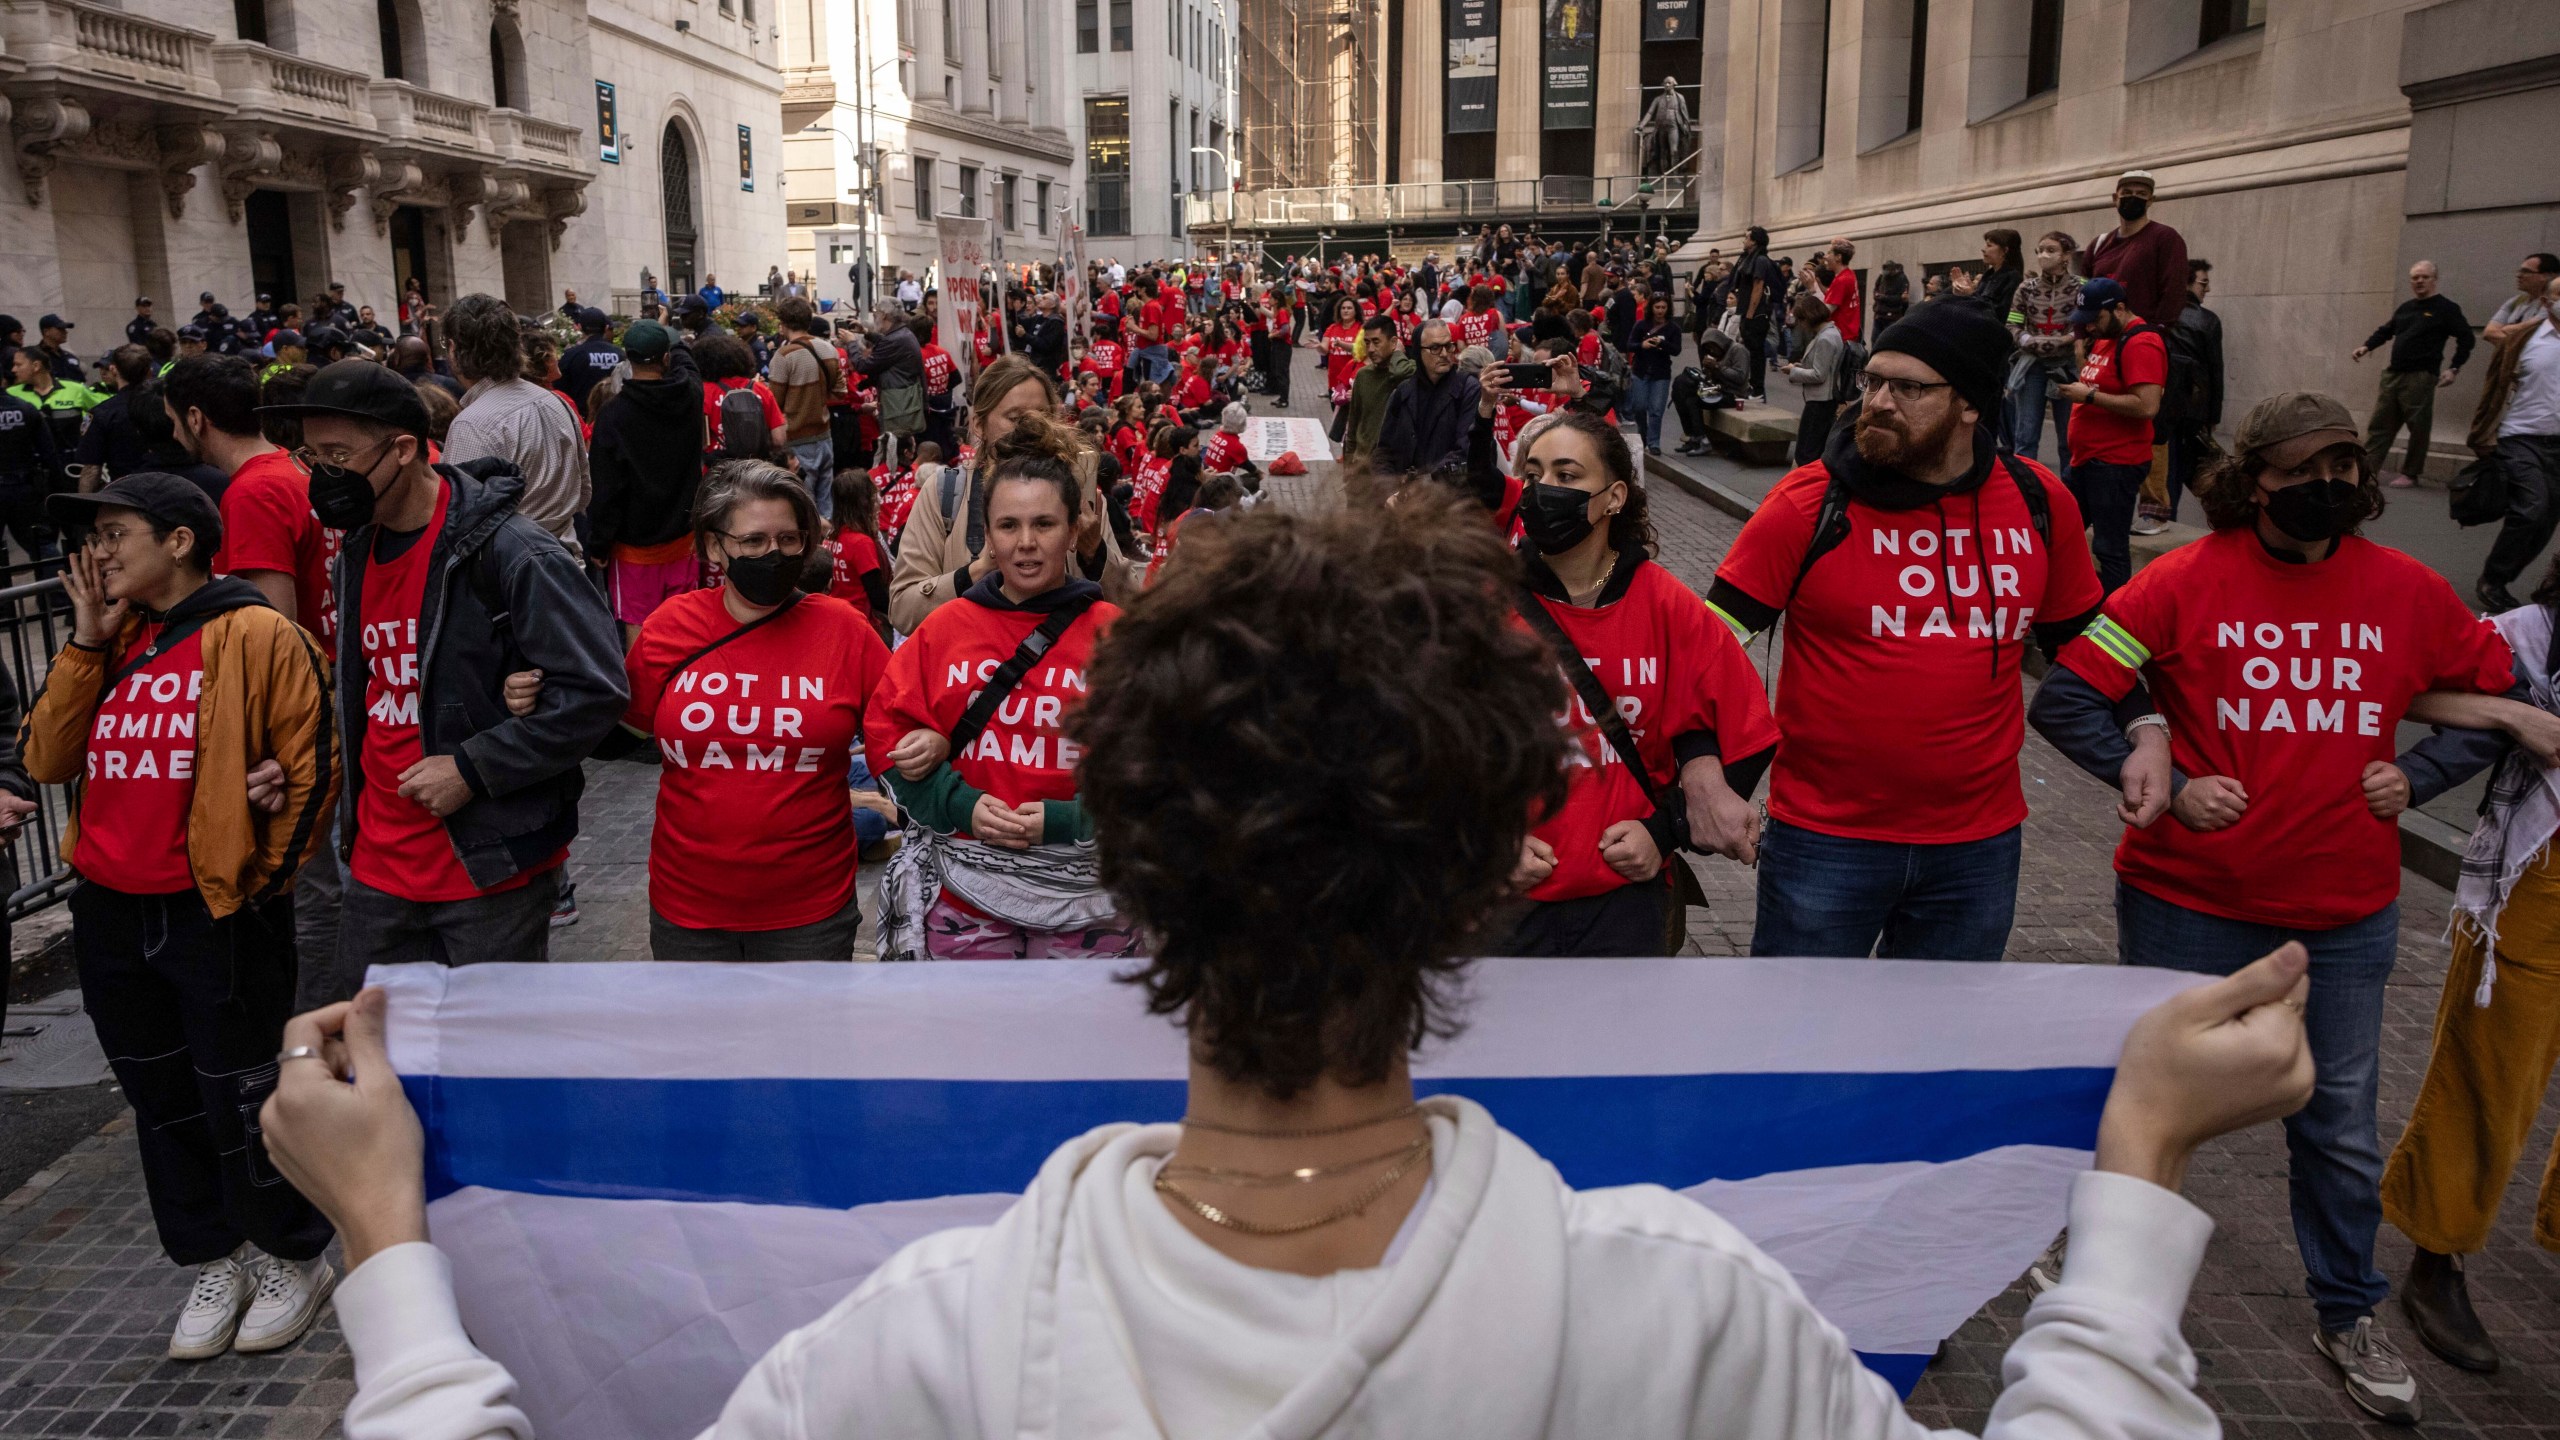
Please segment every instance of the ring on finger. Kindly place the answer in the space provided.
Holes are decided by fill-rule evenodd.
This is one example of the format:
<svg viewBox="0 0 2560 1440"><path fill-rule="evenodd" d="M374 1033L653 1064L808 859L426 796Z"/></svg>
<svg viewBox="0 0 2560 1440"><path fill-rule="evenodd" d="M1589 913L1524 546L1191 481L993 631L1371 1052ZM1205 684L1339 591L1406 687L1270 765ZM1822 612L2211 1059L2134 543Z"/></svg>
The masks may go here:
<svg viewBox="0 0 2560 1440"><path fill-rule="evenodd" d="M309 1046L294 1046L279 1052L275 1059L278 1064L296 1060L312 1059L325 1060L325 1057L317 1047Z"/></svg>

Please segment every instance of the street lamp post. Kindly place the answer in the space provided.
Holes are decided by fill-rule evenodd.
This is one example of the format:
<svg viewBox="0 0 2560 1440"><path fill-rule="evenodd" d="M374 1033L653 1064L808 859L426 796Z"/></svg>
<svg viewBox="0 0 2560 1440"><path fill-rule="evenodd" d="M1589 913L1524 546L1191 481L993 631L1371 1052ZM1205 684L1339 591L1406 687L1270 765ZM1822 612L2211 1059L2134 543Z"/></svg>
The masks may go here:
<svg viewBox="0 0 2560 1440"><path fill-rule="evenodd" d="M873 249L871 236L872 198L877 192L877 162L886 157L866 157L861 144L855 136L827 125L805 126L800 133L826 133L849 142L858 188L847 192L858 196L857 215L858 250L856 263L862 267L865 280L855 286L854 303L858 310L868 308L872 299L864 291L876 283L877 267L872 258Z"/></svg>

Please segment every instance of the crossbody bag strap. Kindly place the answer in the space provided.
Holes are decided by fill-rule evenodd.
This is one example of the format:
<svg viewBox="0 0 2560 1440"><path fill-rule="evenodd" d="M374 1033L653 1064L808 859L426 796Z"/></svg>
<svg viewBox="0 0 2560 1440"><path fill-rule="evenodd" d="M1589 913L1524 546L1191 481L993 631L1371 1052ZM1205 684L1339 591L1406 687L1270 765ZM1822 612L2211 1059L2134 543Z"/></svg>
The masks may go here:
<svg viewBox="0 0 2560 1440"><path fill-rule="evenodd" d="M101 689L101 703L111 694L115 686L149 664L204 627L216 614L228 612L212 611L197 614L176 625L164 628L149 645L127 657L109 674Z"/></svg>
<svg viewBox="0 0 2560 1440"><path fill-rule="evenodd" d="M952 755L962 755L986 729L1001 703L1068 629L1089 610L1098 597L1089 594L1068 603L1047 616L1020 644L1013 655L996 670L949 735Z"/></svg>
<svg viewBox="0 0 2560 1440"><path fill-rule="evenodd" d="M727 633L701 646L678 661L665 672L657 699L661 704L668 689L676 679L694 664L719 649L791 613L801 598L795 594L774 610Z"/></svg>
<svg viewBox="0 0 2560 1440"><path fill-rule="evenodd" d="M1668 809L1664 802L1664 787L1655 785L1630 729L1609 691L1578 652L1578 648L1535 594L1523 590L1519 598L1518 611L1557 651L1560 667L1618 757L1655 805L1658 812Z"/></svg>

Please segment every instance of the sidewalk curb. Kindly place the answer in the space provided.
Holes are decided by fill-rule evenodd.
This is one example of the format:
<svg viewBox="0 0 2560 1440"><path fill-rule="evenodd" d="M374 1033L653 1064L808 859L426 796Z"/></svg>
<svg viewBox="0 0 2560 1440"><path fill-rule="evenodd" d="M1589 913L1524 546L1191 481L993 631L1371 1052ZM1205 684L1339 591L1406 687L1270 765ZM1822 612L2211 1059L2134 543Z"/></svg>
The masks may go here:
<svg viewBox="0 0 2560 1440"><path fill-rule="evenodd" d="M2429 814L2411 808L2398 817L2402 866L2450 892L2456 887L2469 834ZM1693 473L1669 453L1646 461L1647 474L1659 474L1676 488L1738 520L1747 521L1757 508L1755 500L1706 476Z"/></svg>

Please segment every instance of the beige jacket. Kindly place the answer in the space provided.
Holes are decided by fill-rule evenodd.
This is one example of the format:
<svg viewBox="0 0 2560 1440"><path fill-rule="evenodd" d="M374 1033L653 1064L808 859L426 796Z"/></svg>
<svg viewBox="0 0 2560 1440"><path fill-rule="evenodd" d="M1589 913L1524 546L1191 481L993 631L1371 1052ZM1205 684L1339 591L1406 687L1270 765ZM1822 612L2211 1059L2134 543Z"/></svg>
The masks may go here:
<svg viewBox="0 0 2560 1440"><path fill-rule="evenodd" d="M890 585L889 623L900 632L913 634L930 612L968 588L967 579L957 574L975 559L968 543L966 518L973 473L946 465L944 476L957 475L953 523L946 529L939 483L921 488L900 539ZM1107 519L1102 527L1102 548L1093 571L1076 562L1070 569L1100 583L1107 599L1122 603L1143 587L1144 562L1123 555ZM1096 457L1089 454L1078 465L1085 507L1100 506L1095 480Z"/></svg>

